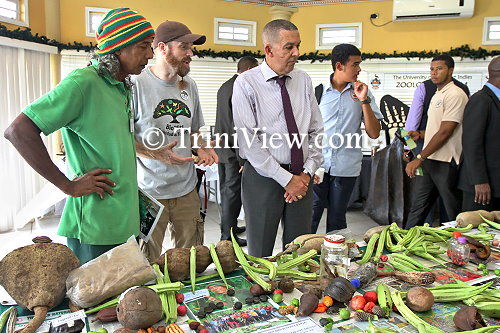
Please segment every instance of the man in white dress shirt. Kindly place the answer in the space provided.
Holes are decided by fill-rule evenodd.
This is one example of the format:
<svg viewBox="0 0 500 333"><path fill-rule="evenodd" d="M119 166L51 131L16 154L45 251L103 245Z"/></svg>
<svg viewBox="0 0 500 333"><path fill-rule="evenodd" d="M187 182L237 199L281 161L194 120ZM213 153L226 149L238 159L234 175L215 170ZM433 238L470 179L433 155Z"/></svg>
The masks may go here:
<svg viewBox="0 0 500 333"><path fill-rule="evenodd" d="M235 125L237 129L240 156L247 160L242 177L242 199L246 217L248 250L249 254L262 257L271 255L273 250L279 223L282 222L283 232L283 246L289 243L298 236L310 232L312 213L311 177L322 162L321 140L323 129L323 123L310 77L304 72L294 68L299 56L300 36L298 29L293 23L285 20L273 20L265 26L262 33L265 55L265 61L260 65L240 75L235 81L232 100ZM291 144L297 138L301 143Z"/></svg>

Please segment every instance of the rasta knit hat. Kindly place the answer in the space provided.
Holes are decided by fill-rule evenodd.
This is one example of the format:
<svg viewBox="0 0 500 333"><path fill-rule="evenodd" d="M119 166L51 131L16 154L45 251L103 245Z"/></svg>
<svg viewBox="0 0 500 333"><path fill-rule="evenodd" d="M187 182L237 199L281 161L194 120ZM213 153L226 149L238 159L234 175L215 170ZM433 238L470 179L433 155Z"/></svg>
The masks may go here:
<svg viewBox="0 0 500 333"><path fill-rule="evenodd" d="M115 8L106 13L96 32L97 44L98 49L95 53L100 54L109 54L121 49L131 44L135 43L148 37L154 37L155 33L150 22L147 21L143 16L128 8Z"/></svg>

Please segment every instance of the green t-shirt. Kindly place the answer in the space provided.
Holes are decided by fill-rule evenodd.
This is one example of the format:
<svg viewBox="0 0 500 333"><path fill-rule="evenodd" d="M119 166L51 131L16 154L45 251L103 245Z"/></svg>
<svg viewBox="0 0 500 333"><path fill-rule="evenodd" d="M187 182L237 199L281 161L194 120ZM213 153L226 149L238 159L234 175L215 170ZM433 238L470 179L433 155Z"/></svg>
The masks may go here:
<svg viewBox="0 0 500 333"><path fill-rule="evenodd" d="M130 91L126 89L124 83L116 80L107 75L101 76L97 73L98 63L94 60L91 66L73 71L51 91L27 107L23 112L47 135L61 128L67 157L68 178L72 179L98 168L112 169L112 173L106 176L116 183L113 196L105 193L104 201L95 193L77 198L68 197L61 219L58 234L70 238L78 238L82 244L105 245L124 243L133 233L136 237L139 232L139 216L138 191L136 170L134 134L130 130L130 120L132 116L130 109Z"/></svg>

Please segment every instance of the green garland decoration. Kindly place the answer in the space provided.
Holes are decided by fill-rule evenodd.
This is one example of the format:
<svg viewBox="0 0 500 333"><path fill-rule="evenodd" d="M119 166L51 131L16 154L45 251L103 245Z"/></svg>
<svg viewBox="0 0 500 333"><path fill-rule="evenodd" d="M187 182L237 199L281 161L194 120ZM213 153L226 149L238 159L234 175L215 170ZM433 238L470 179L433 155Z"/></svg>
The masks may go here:
<svg viewBox="0 0 500 333"><path fill-rule="evenodd" d="M18 28L14 30L10 30L5 26L0 23L0 36L43 44L57 47L59 51L64 49L89 51L97 46L95 44L85 45L76 41L67 44L42 36L37 33L34 36L30 28ZM433 57L443 53L437 50L429 51L413 51L401 52L393 51L393 53L362 53L362 59L368 59L405 58L417 58L421 59ZM231 59L235 60L245 56L251 56L257 58L265 58L261 51L256 52L247 50L241 52L233 51L215 51L211 49L205 50L199 50L194 47L193 54L201 58L206 57ZM480 47L477 49L472 49L467 45L463 45L457 48L452 48L446 53L451 56L463 58L478 59L484 59L498 55L500 55L500 50L489 51ZM330 53L327 54L318 51L301 54L298 60L316 62L330 61Z"/></svg>

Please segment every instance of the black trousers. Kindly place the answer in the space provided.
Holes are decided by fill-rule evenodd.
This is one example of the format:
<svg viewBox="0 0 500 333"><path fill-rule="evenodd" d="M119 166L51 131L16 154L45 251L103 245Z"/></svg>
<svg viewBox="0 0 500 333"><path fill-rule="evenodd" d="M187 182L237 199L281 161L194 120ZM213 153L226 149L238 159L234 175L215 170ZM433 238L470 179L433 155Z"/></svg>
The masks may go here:
<svg viewBox="0 0 500 333"><path fill-rule="evenodd" d="M458 171L458 167L453 159L450 163L426 159L422 165L424 175L416 177L414 198L405 228L408 229L416 225L423 225L425 219L430 211L438 196L441 196L447 216L450 220L454 220L457 215L461 212L461 199L462 201L461 191L457 189Z"/></svg>
<svg viewBox="0 0 500 333"><path fill-rule="evenodd" d="M489 211L493 211L500 210L500 197L493 197L492 195L491 199L490 204L484 205L474 202L475 196L475 192L463 191L463 195L462 210L465 211L484 210Z"/></svg>
<svg viewBox="0 0 500 333"><path fill-rule="evenodd" d="M283 230L282 243L283 247L299 236L310 232L312 215L312 179L307 193L302 199L292 203L286 203L284 198L285 190L281 185L271 178L261 176L248 161L245 165L242 177L242 200L245 213L248 253L253 256L260 257L268 256L272 255L275 242L280 221L281 221Z"/></svg>
<svg viewBox="0 0 500 333"><path fill-rule="evenodd" d="M347 228L346 215L347 210L357 177L342 177L332 176L325 172L324 178L322 183L313 185L313 192L314 196L313 203L313 215L312 220L311 233L316 233L325 207L327 209L327 216L326 233L335 230Z"/></svg>
<svg viewBox="0 0 500 333"><path fill-rule="evenodd" d="M228 163L218 163L218 169L221 198L221 240L231 240L230 233L231 228L235 228L237 225L237 220L242 206L241 195L241 175L239 172L240 167L236 158L230 158Z"/></svg>

